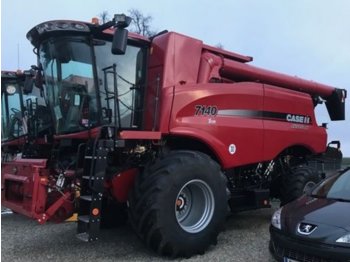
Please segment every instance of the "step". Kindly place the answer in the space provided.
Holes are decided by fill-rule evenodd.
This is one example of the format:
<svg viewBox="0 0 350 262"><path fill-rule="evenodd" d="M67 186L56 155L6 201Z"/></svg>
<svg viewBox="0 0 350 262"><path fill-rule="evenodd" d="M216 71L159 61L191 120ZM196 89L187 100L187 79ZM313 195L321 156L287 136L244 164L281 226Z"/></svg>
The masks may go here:
<svg viewBox="0 0 350 262"><path fill-rule="evenodd" d="M84 215L82 216L78 216L78 220L81 221L85 223L89 223L89 216L88 215Z"/></svg>
<svg viewBox="0 0 350 262"><path fill-rule="evenodd" d="M94 176L89 177L91 176L82 176L83 179L92 180L96 179L95 178Z"/></svg>
<svg viewBox="0 0 350 262"><path fill-rule="evenodd" d="M92 196L90 195L82 195L81 194L80 199L87 201L92 201Z"/></svg>
<svg viewBox="0 0 350 262"><path fill-rule="evenodd" d="M89 242L89 234L85 232L77 234L76 233L76 237L81 240L85 242Z"/></svg>

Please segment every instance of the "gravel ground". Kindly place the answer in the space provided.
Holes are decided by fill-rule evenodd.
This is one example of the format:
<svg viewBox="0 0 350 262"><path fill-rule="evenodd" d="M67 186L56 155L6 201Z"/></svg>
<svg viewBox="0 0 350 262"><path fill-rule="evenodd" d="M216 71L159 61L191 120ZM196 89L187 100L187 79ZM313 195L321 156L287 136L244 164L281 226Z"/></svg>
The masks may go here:
<svg viewBox="0 0 350 262"><path fill-rule="evenodd" d="M8 261L80 261L162 261L166 260L173 261L184 261L188 262L197 261L232 261L236 262L245 261L250 261L273 262L274 260L269 253L268 248L269 234L268 230L271 215L278 205L278 203L274 203L275 208L243 212L235 214L228 218L225 224L225 230L218 236L218 244L212 247L203 255L195 256L189 259L171 260L160 257L148 250L136 236L129 226L108 230L102 231L101 237L100 241L92 243L82 242L75 238L76 227L76 223L53 224L49 223L43 226L20 215L14 214L2 214L1 219L1 261Z"/></svg>

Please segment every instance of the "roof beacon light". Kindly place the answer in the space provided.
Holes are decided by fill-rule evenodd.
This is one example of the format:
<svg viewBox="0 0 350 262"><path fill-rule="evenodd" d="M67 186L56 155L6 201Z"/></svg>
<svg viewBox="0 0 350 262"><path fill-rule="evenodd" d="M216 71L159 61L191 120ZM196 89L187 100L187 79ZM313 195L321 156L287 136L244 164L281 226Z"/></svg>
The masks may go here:
<svg viewBox="0 0 350 262"><path fill-rule="evenodd" d="M91 21L92 24L99 25L99 19L97 17L93 17Z"/></svg>
<svg viewBox="0 0 350 262"><path fill-rule="evenodd" d="M124 14L115 14L114 17L114 19L116 23L116 27L119 28L124 28L128 27L131 22L132 18L128 16L127 16Z"/></svg>

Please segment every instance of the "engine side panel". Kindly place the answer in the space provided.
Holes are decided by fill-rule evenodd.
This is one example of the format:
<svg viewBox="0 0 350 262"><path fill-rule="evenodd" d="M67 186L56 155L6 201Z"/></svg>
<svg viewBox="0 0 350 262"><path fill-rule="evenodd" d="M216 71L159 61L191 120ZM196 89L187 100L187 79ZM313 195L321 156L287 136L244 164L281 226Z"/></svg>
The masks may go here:
<svg viewBox="0 0 350 262"><path fill-rule="evenodd" d="M192 86L176 86L175 91L172 114L169 127L171 135L179 135L196 138L207 144L215 153L225 169L235 166L251 163L258 162L262 159L263 153L263 121L259 118L244 116L251 111L261 111L263 108L263 85L255 83L242 83L238 84L207 84Z"/></svg>
<svg viewBox="0 0 350 262"><path fill-rule="evenodd" d="M318 126L315 118L313 102L311 96L308 94L290 90L283 89L269 85L264 85L264 112L278 112L279 114L264 118L264 159L266 160L273 159L279 153L291 146L295 145L302 146L309 149L311 152L316 153L324 152L326 148L327 134L324 128Z"/></svg>
<svg viewBox="0 0 350 262"><path fill-rule="evenodd" d="M286 148L294 146L302 146L316 153L324 151L326 143L326 133L324 128L318 127L315 119L311 97L307 94L258 83L244 82L231 84L217 84L185 85L175 86L173 107L169 127L170 134L195 138L205 143L212 149L224 168L229 168L273 159Z"/></svg>

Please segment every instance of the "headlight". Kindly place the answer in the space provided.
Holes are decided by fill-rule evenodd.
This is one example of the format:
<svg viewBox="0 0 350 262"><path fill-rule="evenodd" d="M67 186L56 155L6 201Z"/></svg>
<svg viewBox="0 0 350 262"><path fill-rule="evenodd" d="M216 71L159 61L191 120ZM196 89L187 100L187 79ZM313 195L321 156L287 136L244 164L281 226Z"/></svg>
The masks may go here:
<svg viewBox="0 0 350 262"><path fill-rule="evenodd" d="M283 207L275 211L271 219L271 222L272 226L273 226L278 229L281 229L281 215L282 209Z"/></svg>
<svg viewBox="0 0 350 262"><path fill-rule="evenodd" d="M7 94L12 95L15 93L16 93L16 87L13 85L8 85L6 88L6 90Z"/></svg>
<svg viewBox="0 0 350 262"><path fill-rule="evenodd" d="M341 243L350 244L350 234L346 234L348 235L345 235L336 240L337 243Z"/></svg>

